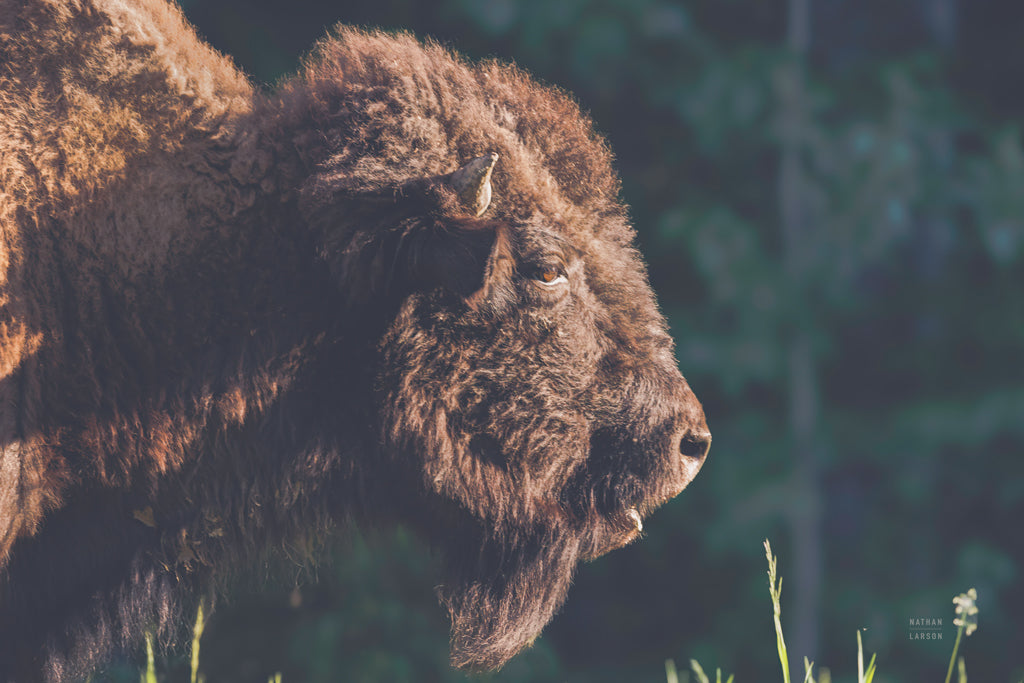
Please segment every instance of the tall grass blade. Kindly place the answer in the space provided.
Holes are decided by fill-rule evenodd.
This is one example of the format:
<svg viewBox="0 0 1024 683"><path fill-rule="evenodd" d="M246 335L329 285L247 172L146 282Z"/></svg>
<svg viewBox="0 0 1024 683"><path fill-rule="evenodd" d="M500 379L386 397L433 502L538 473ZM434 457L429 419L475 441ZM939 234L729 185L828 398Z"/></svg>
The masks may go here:
<svg viewBox="0 0 1024 683"><path fill-rule="evenodd" d="M777 566L776 557L772 554L769 541L765 538L764 545L769 566L768 571L770 592L773 604L774 623L776 632L777 649L783 674L784 683L791 683L789 670L788 655L783 635L781 623L781 600L782 578L778 578L776 586Z"/></svg>
<svg viewBox="0 0 1024 683"><path fill-rule="evenodd" d="M957 635L946 676L945 683L950 683L955 659L960 644L964 629L962 624L958 629Z"/></svg>
<svg viewBox="0 0 1024 683"><path fill-rule="evenodd" d="M861 633L859 628L856 633L857 637L857 644L858 648L857 655L858 677L858 683L864 683L864 672L863 653Z"/></svg>
<svg viewBox="0 0 1024 683"><path fill-rule="evenodd" d="M190 683L198 683L199 656L200 648L200 641L205 625L203 600L200 600L197 611L197 614L194 626L191 648L191 674Z"/></svg>
<svg viewBox="0 0 1024 683"><path fill-rule="evenodd" d="M876 657L877 653L873 653L865 674L864 683L872 683L874 676L876 672Z"/></svg>
<svg viewBox="0 0 1024 683"><path fill-rule="evenodd" d="M690 660L691 667L693 671L696 675L699 683L710 683L710 682L699 663L694 659Z"/></svg>
<svg viewBox="0 0 1024 683"><path fill-rule="evenodd" d="M665 659L665 667L667 683L679 683L677 668L673 659Z"/></svg>
<svg viewBox="0 0 1024 683"><path fill-rule="evenodd" d="M153 645L153 634L149 631L146 635L147 665L145 673L140 676L141 683L157 683L157 679L155 669L155 661Z"/></svg>

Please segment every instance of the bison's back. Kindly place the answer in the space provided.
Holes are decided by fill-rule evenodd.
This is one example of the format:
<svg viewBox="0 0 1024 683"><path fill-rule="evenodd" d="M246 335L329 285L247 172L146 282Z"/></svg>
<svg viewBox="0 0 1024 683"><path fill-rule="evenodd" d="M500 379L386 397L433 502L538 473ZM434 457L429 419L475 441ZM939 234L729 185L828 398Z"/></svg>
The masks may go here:
<svg viewBox="0 0 1024 683"><path fill-rule="evenodd" d="M252 96L251 87L226 58L200 42L174 7L164 2L101 0L0 0L0 62L6 66L0 76L0 145L6 217L12 201L25 208L45 201L75 205L123 177L134 161L157 150L170 152L194 135L191 131L216 128L227 112L246 108Z"/></svg>
<svg viewBox="0 0 1024 683"><path fill-rule="evenodd" d="M22 297L53 297L53 269L84 271L93 257L122 270L158 267L186 224L184 203L204 199L194 171L206 171L206 182L229 169L210 168L211 139L228 137L226 125L251 107L252 87L227 59L199 41L173 5L145 0L0 0L0 137L0 304L9 306ZM11 352L28 341L4 341L0 330L0 377L12 370ZM13 311L1 318L9 336ZM52 311L54 301L38 302Z"/></svg>
<svg viewBox="0 0 1024 683"><path fill-rule="evenodd" d="M45 510L59 506L61 482L82 467L56 461L39 443L48 430L54 433L54 413L65 400L89 401L89 392L102 392L101 378L87 376L90 362L131 373L140 358L134 349L149 345L154 332L134 326L157 301L166 306L166 294L160 291L179 261L204 246L197 232L220 224L237 209L240 191L230 168L237 146L234 124L252 109L253 88L228 60L200 42L174 5L150 0L0 0L0 467L0 568L15 538L33 533Z"/></svg>

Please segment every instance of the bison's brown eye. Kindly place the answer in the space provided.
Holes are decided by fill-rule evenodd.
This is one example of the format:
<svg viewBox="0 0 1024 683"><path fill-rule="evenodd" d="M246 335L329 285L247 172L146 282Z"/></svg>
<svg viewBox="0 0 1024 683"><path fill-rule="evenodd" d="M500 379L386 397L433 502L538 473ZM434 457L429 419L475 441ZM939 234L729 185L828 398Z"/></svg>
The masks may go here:
<svg viewBox="0 0 1024 683"><path fill-rule="evenodd" d="M534 280L545 286L554 286L566 281L566 277L563 270L559 267L555 266L541 266L535 270L532 276Z"/></svg>

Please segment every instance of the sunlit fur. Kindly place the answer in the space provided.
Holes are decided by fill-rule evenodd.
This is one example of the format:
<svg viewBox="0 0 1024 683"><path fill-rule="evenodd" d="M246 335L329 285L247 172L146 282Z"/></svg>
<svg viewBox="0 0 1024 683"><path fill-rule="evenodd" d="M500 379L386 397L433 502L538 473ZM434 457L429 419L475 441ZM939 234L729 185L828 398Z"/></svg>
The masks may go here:
<svg viewBox="0 0 1024 683"><path fill-rule="evenodd" d="M440 47L404 35L337 29L314 49L301 72L270 93L254 89L227 59L200 42L177 9L161 0L0 0L0 616L0 681L68 681L87 675L115 651L135 649L147 628L171 645L192 606L233 574L279 557L309 558L345 519L373 525L408 524L430 541L444 560L440 597L452 615L452 662L472 668L496 668L534 639L563 602L576 565L636 538L635 509L643 516L685 488L703 459L707 438L702 409L676 368L671 342L646 280L606 145L569 97L500 62L468 63ZM480 219L460 204L445 178L469 159L496 151L492 204ZM533 276L546 267L566 275L548 287ZM680 439L690 436L703 445L681 456Z"/></svg>

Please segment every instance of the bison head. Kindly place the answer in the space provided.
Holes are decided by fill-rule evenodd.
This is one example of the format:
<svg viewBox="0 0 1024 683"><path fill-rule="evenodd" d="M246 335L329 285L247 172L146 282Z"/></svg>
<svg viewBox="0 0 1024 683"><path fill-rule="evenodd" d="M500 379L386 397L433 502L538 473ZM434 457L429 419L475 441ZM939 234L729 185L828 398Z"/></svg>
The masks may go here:
<svg viewBox="0 0 1024 683"><path fill-rule="evenodd" d="M576 565L636 539L649 512L680 492L697 475L711 442L701 406L677 368L672 342L651 291L605 145L570 99L503 64L468 65L436 46L423 46L410 38L345 31L324 42L308 68L304 87L323 135L311 157L317 170L302 188L302 211L319 236L321 252L361 329L373 329L374 349L366 366L372 376L373 418L383 479L409 485L377 503L419 529L442 551L447 573L440 592L453 620L453 662L476 668L498 667L537 635L562 602Z"/></svg>

